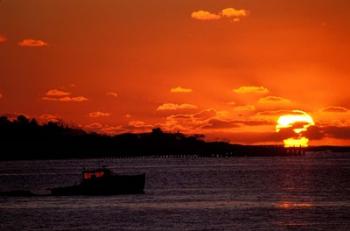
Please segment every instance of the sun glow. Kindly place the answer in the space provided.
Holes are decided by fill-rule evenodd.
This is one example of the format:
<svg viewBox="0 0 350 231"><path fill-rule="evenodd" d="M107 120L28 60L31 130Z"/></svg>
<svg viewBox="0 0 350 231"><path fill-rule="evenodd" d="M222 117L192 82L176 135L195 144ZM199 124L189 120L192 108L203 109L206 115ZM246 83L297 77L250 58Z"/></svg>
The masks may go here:
<svg viewBox="0 0 350 231"><path fill-rule="evenodd" d="M277 121L276 130L276 132L280 132L283 129L292 129L295 134L295 136L283 140L285 148L286 147L307 147L309 142L308 138L303 136L303 133L307 131L309 127L316 125L313 119L310 115L303 111L297 110L293 110L291 114L281 115Z"/></svg>

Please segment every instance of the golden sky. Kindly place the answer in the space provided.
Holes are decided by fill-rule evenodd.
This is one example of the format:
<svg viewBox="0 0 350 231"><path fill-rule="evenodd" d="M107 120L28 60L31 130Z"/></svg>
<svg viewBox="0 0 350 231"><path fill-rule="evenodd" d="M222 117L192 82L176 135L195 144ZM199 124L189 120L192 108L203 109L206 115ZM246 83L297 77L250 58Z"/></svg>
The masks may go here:
<svg viewBox="0 0 350 231"><path fill-rule="evenodd" d="M279 116L294 110L303 110L314 118L316 125L307 130L311 145L325 144L350 145L350 75L350 67L348 59L350 52L350 2L346 0L230 0L48 0L1 0L0 5L0 114L24 114L44 120L60 119L90 131L97 131L111 134L125 132L137 132L148 131L154 127L160 127L166 130L205 134L210 139L228 140L233 143L256 144L281 143L281 134L275 133L275 123Z"/></svg>

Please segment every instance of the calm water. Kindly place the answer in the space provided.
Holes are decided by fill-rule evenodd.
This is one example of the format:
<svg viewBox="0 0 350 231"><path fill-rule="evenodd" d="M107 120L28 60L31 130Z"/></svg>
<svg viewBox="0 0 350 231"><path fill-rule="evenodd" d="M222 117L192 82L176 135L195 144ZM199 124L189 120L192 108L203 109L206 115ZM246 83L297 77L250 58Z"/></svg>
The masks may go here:
<svg viewBox="0 0 350 231"><path fill-rule="evenodd" d="M350 155L329 154L299 157L267 158L195 159L118 159L36 161L0 162L0 191L16 189L28 189L42 194L50 187L73 184L79 182L81 169L85 167L97 167L105 165L119 173L146 173L146 195L111 196L107 197L47 197L25 198L0 198L0 230L153 230L313 230L350 230Z"/></svg>

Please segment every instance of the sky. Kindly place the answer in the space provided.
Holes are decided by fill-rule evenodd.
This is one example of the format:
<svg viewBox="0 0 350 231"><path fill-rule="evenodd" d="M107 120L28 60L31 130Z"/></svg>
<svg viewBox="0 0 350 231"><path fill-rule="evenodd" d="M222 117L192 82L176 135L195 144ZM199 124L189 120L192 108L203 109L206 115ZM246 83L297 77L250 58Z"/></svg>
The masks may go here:
<svg viewBox="0 0 350 231"><path fill-rule="evenodd" d="M0 5L0 114L9 115L24 114L43 122L61 120L89 131L113 134L128 132L144 132L156 127L173 132L179 131L188 134L204 134L208 140L219 140L245 144L279 144L289 132L276 133L276 122L280 116L298 110L306 112L314 119L315 125L308 128L304 135L308 137L311 145L350 145L350 67L348 60L350 49L350 2L346 0L297 0L291 1L273 0L74 0L1 0Z"/></svg>

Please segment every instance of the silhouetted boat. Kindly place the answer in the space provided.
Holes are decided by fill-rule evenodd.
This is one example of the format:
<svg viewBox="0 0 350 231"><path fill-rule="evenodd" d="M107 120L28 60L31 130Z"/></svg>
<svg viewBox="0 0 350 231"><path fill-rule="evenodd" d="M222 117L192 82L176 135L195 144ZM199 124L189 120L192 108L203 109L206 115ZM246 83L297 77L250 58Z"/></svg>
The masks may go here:
<svg viewBox="0 0 350 231"><path fill-rule="evenodd" d="M109 169L105 168L99 168L101 169L89 170L84 170L82 174L82 180L80 184L71 186L63 187L59 187L51 189L51 195L56 196L88 195L107 195L130 194L140 194L144 193L145 178L145 174L135 175L121 175L113 174Z"/></svg>

